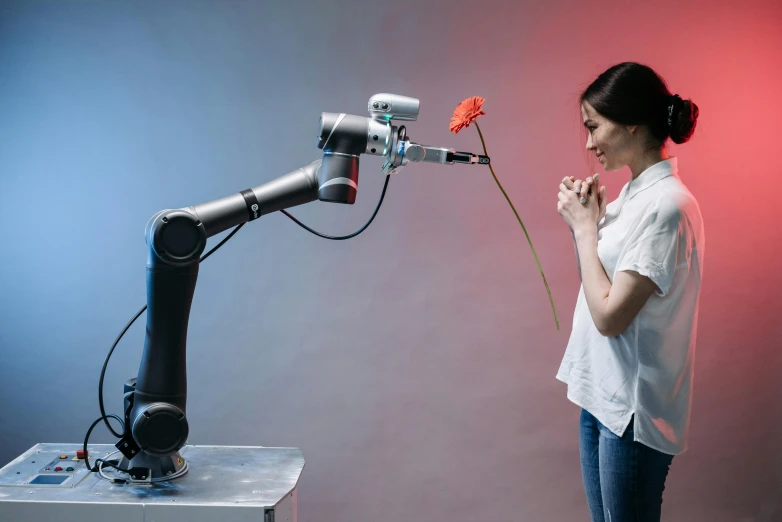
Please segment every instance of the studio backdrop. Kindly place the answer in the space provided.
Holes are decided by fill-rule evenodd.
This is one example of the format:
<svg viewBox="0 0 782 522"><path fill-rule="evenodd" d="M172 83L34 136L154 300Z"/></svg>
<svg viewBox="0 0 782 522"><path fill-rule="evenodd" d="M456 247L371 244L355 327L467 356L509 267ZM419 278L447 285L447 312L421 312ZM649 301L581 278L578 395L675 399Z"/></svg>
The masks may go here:
<svg viewBox="0 0 782 522"><path fill-rule="evenodd" d="M661 74L673 91L698 103L701 113L693 141L669 149L678 159L681 178L700 203L707 238L700 309L689 451L675 458L664 493L664 521L759 522L782 520L782 380L782 304L779 131L782 114L782 8L778 2L438 1L1 1L0 13L0 464L5 464L38 442L81 442L97 411L98 376L106 354L123 325L145 304L146 221L159 210L194 205L254 187L323 157L316 140L321 111L367 116L367 100L376 93L395 93L420 99L419 121L405 123L409 134L418 143L483 153L474 125L452 135L448 124L456 104L472 95L486 98L480 122L492 164L530 233L560 318L557 330L548 295L522 230L485 165L409 165L391 178L382 208L368 230L349 241L329 241L312 235L278 212L251 222L202 264L191 311L187 352L189 444L300 447L307 462L299 486L300 521L581 521L588 517L578 458L578 408L565 398L565 386L554 378L566 346L579 284L570 234L556 210L558 184L564 176L586 177L600 169L587 155L577 97L599 73L619 61L645 62ZM378 157L363 156L355 205L318 202L290 209L299 220L327 235L350 234L368 221L385 182ZM119 343L105 376L106 410L121 413L123 383L137 373L145 334L143 316ZM626 170L602 175L612 201L630 177ZM99 427L91 441L111 444L116 440Z"/></svg>

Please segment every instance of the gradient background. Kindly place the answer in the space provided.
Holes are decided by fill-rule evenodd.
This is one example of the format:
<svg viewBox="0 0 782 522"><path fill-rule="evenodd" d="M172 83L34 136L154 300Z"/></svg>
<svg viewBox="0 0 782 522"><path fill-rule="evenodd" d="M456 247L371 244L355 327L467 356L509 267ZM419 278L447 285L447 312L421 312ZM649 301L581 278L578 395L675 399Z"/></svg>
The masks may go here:
<svg viewBox="0 0 782 522"><path fill-rule="evenodd" d="M560 313L562 328L557 332L544 287L521 229L484 167L423 165L409 167L392 179L380 216L364 234L347 242L326 241L307 233L278 213L247 226L202 266L190 320L188 353L190 444L298 446L306 458L299 500L301 521L431 521L587 520L577 449L578 409L565 398L565 387L554 378L567 341L579 286L570 237L556 210L558 183L565 174L583 177L593 172L585 153L576 98L605 68L626 59L651 64L673 89L702 108L693 142L670 149L679 159L681 177L700 202L707 233L690 450L674 460L662 507L665 521L782 521L782 384L782 300L779 139L782 116L782 7L779 2L438 1L242 2L0 1L0 221L3 230L0 303L0 465L39 442L79 442L98 412L96 390L102 361L116 335L145 301L145 224L156 211L215 199L262 183L317 159L316 128L321 111L365 114L369 96L388 91L421 99L420 121L407 125L413 141L479 153L481 144L473 126L454 137L447 126L456 103L471 95L484 95L486 115L480 121L494 165L532 235ZM314 203L291 211L318 230L333 234L351 233L369 217L382 187L379 158L363 158L358 200L353 207ZM140 320L119 344L106 377L107 410L119 413L123 382L137 373L145 324ZM604 176L612 200L630 177L627 170ZM92 441L114 442L104 429Z"/></svg>

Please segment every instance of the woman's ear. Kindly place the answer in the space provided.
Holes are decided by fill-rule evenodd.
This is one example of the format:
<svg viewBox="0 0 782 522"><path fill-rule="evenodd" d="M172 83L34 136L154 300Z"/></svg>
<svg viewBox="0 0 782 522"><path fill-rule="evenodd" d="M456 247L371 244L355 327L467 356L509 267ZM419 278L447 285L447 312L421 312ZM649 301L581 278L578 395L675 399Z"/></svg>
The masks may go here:
<svg viewBox="0 0 782 522"><path fill-rule="evenodd" d="M636 125L628 125L627 128L630 134L635 134L637 130L638 126Z"/></svg>

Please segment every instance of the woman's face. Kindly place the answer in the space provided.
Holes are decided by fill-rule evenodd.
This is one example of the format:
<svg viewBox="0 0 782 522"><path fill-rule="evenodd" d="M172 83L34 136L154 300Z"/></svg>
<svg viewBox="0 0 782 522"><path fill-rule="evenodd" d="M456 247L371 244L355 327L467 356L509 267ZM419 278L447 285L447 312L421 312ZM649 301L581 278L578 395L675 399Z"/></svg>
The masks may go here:
<svg viewBox="0 0 782 522"><path fill-rule="evenodd" d="M632 156L632 150L633 136L629 126L617 124L598 113L588 102L584 101L581 105L581 110L583 122L589 133L586 144L586 149L595 153L600 163L606 171L614 171L620 169L629 163Z"/></svg>

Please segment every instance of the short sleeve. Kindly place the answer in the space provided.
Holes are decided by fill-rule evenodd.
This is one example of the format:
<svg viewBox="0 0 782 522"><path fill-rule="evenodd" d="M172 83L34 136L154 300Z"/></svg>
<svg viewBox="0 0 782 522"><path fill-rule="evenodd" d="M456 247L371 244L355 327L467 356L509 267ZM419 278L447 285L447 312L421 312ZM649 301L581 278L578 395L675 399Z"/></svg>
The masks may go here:
<svg viewBox="0 0 782 522"><path fill-rule="evenodd" d="M679 253L679 245L682 238L682 212L675 199L672 197L659 200L650 206L643 216L638 226L630 235L617 263L616 272L625 271L634 271L652 280L658 287L655 293L660 296L667 295L672 285L677 264L677 257Z"/></svg>

